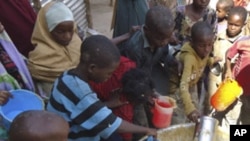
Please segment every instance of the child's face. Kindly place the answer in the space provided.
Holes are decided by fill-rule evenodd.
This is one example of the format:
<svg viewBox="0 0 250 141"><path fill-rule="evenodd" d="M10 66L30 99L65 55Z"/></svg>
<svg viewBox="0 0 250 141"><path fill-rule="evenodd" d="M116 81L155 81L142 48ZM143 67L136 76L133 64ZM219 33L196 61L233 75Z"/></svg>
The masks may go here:
<svg viewBox="0 0 250 141"><path fill-rule="evenodd" d="M67 46L71 41L73 36L74 30L74 22L72 21L67 21L63 22L57 25L51 32L52 38L59 44L64 45L62 46Z"/></svg>
<svg viewBox="0 0 250 141"><path fill-rule="evenodd" d="M237 15L229 15L228 19L227 22L228 20L227 31L227 35L230 37L234 37L238 35L241 31L243 27L245 24L245 23L242 18L241 16Z"/></svg>
<svg viewBox="0 0 250 141"><path fill-rule="evenodd" d="M216 12L218 20L220 21L226 18L227 12L225 9L225 5L222 3L217 3L216 8Z"/></svg>
<svg viewBox="0 0 250 141"><path fill-rule="evenodd" d="M214 35L212 35L206 36L208 35L205 36L197 37L197 39L192 39L191 44L194 49L200 58L202 58L202 59L208 56L211 52L213 47L214 41Z"/></svg>
<svg viewBox="0 0 250 141"><path fill-rule="evenodd" d="M172 35L174 28L174 26L170 31L169 29L164 31L164 30L160 33L156 33L156 31L152 31L146 27L144 31L150 45L156 48L163 47L167 45Z"/></svg>
<svg viewBox="0 0 250 141"><path fill-rule="evenodd" d="M110 78L112 74L119 65L120 62L119 61L117 62L110 63L112 64L109 67L101 68L96 65L91 66L93 67L90 66L91 71L90 73L91 77L90 75L91 78L89 79L91 80L98 83L101 82L103 82L109 79Z"/></svg>
<svg viewBox="0 0 250 141"><path fill-rule="evenodd" d="M193 0L193 4L198 8L204 9L207 8L208 4L209 4L210 0Z"/></svg>

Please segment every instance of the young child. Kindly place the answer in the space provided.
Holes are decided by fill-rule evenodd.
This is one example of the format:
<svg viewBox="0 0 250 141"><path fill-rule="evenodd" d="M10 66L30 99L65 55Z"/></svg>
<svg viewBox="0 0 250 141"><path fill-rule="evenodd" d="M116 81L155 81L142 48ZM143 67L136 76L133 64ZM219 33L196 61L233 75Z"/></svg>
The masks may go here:
<svg viewBox="0 0 250 141"><path fill-rule="evenodd" d="M233 0L219 0L216 5L216 11L218 23L217 24L217 34L221 33L221 32L226 30L227 26L227 20L228 14L231 9L232 8L234 7L234 3Z"/></svg>
<svg viewBox="0 0 250 141"><path fill-rule="evenodd" d="M39 10L32 36L31 41L35 48L34 50L30 51L28 58L28 67L30 71L35 83L37 86L42 97L46 100L48 100L53 84L56 78L65 70L76 67L79 62L81 40L78 35L76 28L74 19L73 14L69 8L63 3L58 1L51 1Z"/></svg>
<svg viewBox="0 0 250 141"><path fill-rule="evenodd" d="M184 110L189 120L194 121L192 122L197 122L199 116L203 114L204 103L206 104L205 100L204 99L208 101L208 99L205 99L206 96L202 95L199 98L197 91L197 83L202 76L204 70L206 66L212 65L214 61L215 62L219 61L219 58L216 57L212 58L208 55L211 53L213 46L215 36L212 27L210 27L208 23L203 21L199 21L194 24L191 30L191 41L184 44L179 53L176 57L181 62L183 66L183 70L181 75L179 87L180 87L180 96L182 101L184 105Z"/></svg>
<svg viewBox="0 0 250 141"><path fill-rule="evenodd" d="M134 106L138 104L146 103L150 100L151 102L149 105L149 107L152 103L152 99L147 99L149 97L153 98L155 95L154 86L152 81L150 77L143 71L141 69L135 68L135 63L129 59L121 56L120 63L117 69L113 72L111 77L106 81L101 83L97 83L91 82L90 84L93 89L97 94L98 98L103 102L110 108L111 108L114 114L129 122L133 123L134 112ZM132 134L121 134L123 139L127 141L132 140ZM147 118L146 116L142 118ZM144 120L149 120L148 118Z"/></svg>
<svg viewBox="0 0 250 141"><path fill-rule="evenodd" d="M154 82L156 91L164 95L166 95L168 91L168 70L167 61L168 47L167 45L172 35L174 28L174 20L171 11L167 8L163 6L155 6L150 8L147 12L145 21L145 25L143 25L140 31L135 32L127 42L125 47L121 51L122 55L127 57L136 62L137 68L141 68L145 70L152 78L153 82ZM137 114L136 119L134 123L138 125L148 126L149 125L148 121L143 120L146 114L145 113L144 105L140 104L135 106L134 110Z"/></svg>
<svg viewBox="0 0 250 141"><path fill-rule="evenodd" d="M166 88L167 84L165 86L166 80L163 79L167 77L167 68L166 64L167 58L166 58L168 51L167 45L172 35L174 27L174 21L170 10L163 6L154 6L147 12L146 17L145 24L140 31L135 32L127 42L125 47L121 51L122 55L127 57L136 62L137 67L145 69L152 77L156 87L156 90L161 93L166 93L167 92ZM165 64L165 68L164 68L162 64ZM162 75L158 77L156 74ZM154 72L158 70L158 73Z"/></svg>
<svg viewBox="0 0 250 141"><path fill-rule="evenodd" d="M29 110L31 111L27 111L23 112L16 117L13 121L10 127L9 132L9 141L60 141L67 141L68 139L69 127L68 122L61 117L56 114L47 111L39 110Z"/></svg>
<svg viewBox="0 0 250 141"><path fill-rule="evenodd" d="M236 106L239 107L238 105L242 102L242 104L241 109L237 108L237 109L234 107L231 115L236 118L239 114L239 118L237 123L235 120L231 121L231 124L240 124L238 123L244 124L250 124L250 115L249 117L250 108L249 104L250 98L249 80L250 80L249 76L250 70L250 49L249 51L250 45L250 41L249 43L250 37L246 36L234 43L232 47L227 51L227 55L226 70L225 78L231 78L236 80L243 89L243 94L240 98L240 99L236 105ZM237 59L233 68L231 68L231 59L237 54L239 54L238 59ZM239 113L239 111L240 112L240 116Z"/></svg>
<svg viewBox="0 0 250 141"><path fill-rule="evenodd" d="M213 28L215 28L217 23L216 11L211 8L209 6L208 7L210 0L193 0L193 1L191 4L178 6L176 10L176 15L175 20L176 24L175 25L175 35L177 40L176 43L179 43L181 47L186 41L190 41L191 29L192 25L198 21L205 21L209 23Z"/></svg>
<svg viewBox="0 0 250 141"><path fill-rule="evenodd" d="M113 72L118 66L120 62L120 54L118 48L107 38L101 35L95 35L86 38L82 44L81 51L80 62L76 68L66 71L55 81L51 96L47 108L48 111L54 112L60 115L70 123L69 141L78 141L82 140L86 141L113 140L109 138L116 136L116 132L138 133L142 133L150 135L156 135L156 130L148 128L135 125L121 119L113 114L111 110L106 107L97 97L96 93L90 88L89 82L93 81L97 83L107 81L111 76ZM116 138L115 140L120 140Z"/></svg>
<svg viewBox="0 0 250 141"><path fill-rule="evenodd" d="M132 106L133 106L133 119L133 123L140 123L141 120L146 121L147 121L148 125L146 126L151 127L155 127L152 123L152 112L151 110L154 105L154 103L153 99L159 96L160 94L155 90L155 86L151 78L146 72L141 69L135 68L125 73L122 79L122 91L124 95ZM145 113L142 112L137 109L134 109L134 108L138 106L138 105L144 107ZM144 134L138 134L133 136L133 140L137 140ZM140 118L138 118L138 115L140 115ZM144 116L142 115L145 114Z"/></svg>
<svg viewBox="0 0 250 141"><path fill-rule="evenodd" d="M226 61L226 57L225 59L226 52L233 44L235 42L240 38L244 36L244 34L242 30L245 27L246 23L247 16L247 12L244 7L239 6L235 6L237 7L234 7L229 11L227 20L228 22L227 29L217 35L217 38L214 44L213 55L218 56L222 58L222 60L219 64L221 69L221 71L219 75L216 75L210 72L209 77L209 87L208 92L211 97L215 92L216 92L218 84L220 84L223 78L222 79L222 75L224 68L225 63Z"/></svg>
<svg viewBox="0 0 250 141"><path fill-rule="evenodd" d="M209 7L210 0L193 0L192 3L185 5L181 5L176 8L175 25L174 35L172 39L170 44L175 46L173 48L178 51L179 51L182 46L183 46L185 42L189 42L191 39L191 28L196 22L201 21L205 21L213 28L214 32L216 31L217 19L215 10ZM204 90L202 86L204 84L205 88L207 88L207 69L208 71L207 67L205 72L204 70L204 75L199 82L198 87L199 85L198 89L199 93L203 93ZM172 73L176 73L177 71L176 72L172 72L171 68L170 70L171 74L170 77L171 83L179 84L172 77ZM177 89L174 86L171 91L170 92L176 91L173 89Z"/></svg>
<svg viewBox="0 0 250 141"><path fill-rule="evenodd" d="M110 78L106 81L101 83L96 83L92 81L89 83L92 88L96 93L100 101L104 102L107 107L110 108L115 115L121 117L122 119L132 123L133 121L133 107L131 103L129 103L127 99L121 91L122 85L121 80L124 74L125 73L131 69L136 67L135 62L125 57L121 56L120 59L120 64L112 74ZM121 136L124 140L128 141L132 139L132 134L130 133L122 133Z"/></svg>

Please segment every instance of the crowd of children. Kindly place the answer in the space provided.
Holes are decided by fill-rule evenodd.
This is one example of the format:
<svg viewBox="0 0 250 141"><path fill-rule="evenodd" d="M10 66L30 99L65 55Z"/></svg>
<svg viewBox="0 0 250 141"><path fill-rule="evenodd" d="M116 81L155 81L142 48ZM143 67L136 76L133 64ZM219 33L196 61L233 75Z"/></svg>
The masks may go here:
<svg viewBox="0 0 250 141"><path fill-rule="evenodd" d="M8 132L9 141L26 140L48 141L52 140L61 141L78 141L82 140L97 141L136 141L145 135L157 136L157 129L152 123L152 107L156 98L161 95L169 96L175 99L178 107L174 111L171 124L183 124L189 122L197 122L201 116L210 114L212 108L209 102L210 98L216 91L220 83L225 79L235 79L243 89L243 95L224 111L216 112L213 116L219 120L221 126L227 128L232 124L250 124L248 112L250 111L250 90L248 86L248 73L250 73L250 38L248 1L241 2L233 0L217 0L214 9L209 6L211 0L194 0L182 5L177 4L181 1L171 2L171 8L163 4L170 2L158 0L156 1L148 0L141 2L118 0L114 25L114 39L109 39L103 35L92 35L83 39L79 38L73 15L69 8L61 2L49 2L38 11L33 33L30 39L34 49L28 53L20 53L28 58L24 60L5 31L4 27L0 22L0 89L0 105L4 105L13 96L7 91L21 88L36 92L46 101L46 110L42 111L33 110L21 113L14 119ZM132 19L127 20L125 16L118 16L123 14L134 15L123 8L132 8L136 11L141 5L142 11L136 17L126 17ZM218 73L211 71L216 66ZM125 3L129 6L126 7L121 3ZM128 22L127 26L122 26ZM137 23L141 25L133 25Z"/></svg>

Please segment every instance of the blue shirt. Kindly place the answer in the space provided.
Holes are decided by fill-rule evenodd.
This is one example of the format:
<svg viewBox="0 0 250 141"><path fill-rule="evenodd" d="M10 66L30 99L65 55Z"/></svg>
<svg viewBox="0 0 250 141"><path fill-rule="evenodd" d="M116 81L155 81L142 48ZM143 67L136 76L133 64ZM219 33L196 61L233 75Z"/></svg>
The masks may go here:
<svg viewBox="0 0 250 141"><path fill-rule="evenodd" d="M49 102L47 106L47 110L61 115L64 119L68 121L70 126L69 141L98 141L102 138L106 139L119 127L122 121L120 118L115 116L110 109L107 108L97 97L96 93L92 91L89 85L78 77L70 72L71 71L66 71L55 81L51 96Z"/></svg>

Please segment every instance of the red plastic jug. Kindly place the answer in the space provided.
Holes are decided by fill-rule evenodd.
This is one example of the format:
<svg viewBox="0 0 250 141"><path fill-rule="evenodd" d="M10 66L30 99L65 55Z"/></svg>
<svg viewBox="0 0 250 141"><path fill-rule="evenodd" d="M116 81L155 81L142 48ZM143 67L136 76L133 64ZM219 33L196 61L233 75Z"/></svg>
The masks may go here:
<svg viewBox="0 0 250 141"><path fill-rule="evenodd" d="M167 96L159 96L158 98L153 101L155 101L155 105L153 109L153 116L152 121L153 125L157 128L165 128L169 126L170 125L172 116L173 110L176 106L176 103L174 99Z"/></svg>

